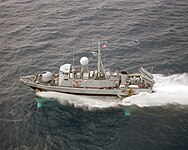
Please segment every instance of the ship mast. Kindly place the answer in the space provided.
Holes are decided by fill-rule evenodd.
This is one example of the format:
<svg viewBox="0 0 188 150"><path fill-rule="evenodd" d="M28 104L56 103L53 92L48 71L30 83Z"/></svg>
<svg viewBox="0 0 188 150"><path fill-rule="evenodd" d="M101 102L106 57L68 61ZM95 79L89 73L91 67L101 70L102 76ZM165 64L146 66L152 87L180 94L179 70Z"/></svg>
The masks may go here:
<svg viewBox="0 0 188 150"><path fill-rule="evenodd" d="M73 56L72 61L72 69L73 75L73 79L75 79L75 70L76 72L75 67L75 62L74 58L75 60L74 55L74 51L72 51L72 56L73 54L72 58Z"/></svg>
<svg viewBox="0 0 188 150"><path fill-rule="evenodd" d="M73 67L75 67L74 58L74 51L72 51L72 61L73 65L72 63Z"/></svg>
<svg viewBox="0 0 188 150"><path fill-rule="evenodd" d="M104 70L103 65L101 59L101 41L99 37L97 38L98 46L98 56L97 54L98 58L97 56L98 60L98 65L97 72L97 76L100 77L101 69L104 74Z"/></svg>
<svg viewBox="0 0 188 150"><path fill-rule="evenodd" d="M97 38L98 46L98 64L97 75L99 78L100 74L100 69L101 55L100 50L101 42L99 38Z"/></svg>

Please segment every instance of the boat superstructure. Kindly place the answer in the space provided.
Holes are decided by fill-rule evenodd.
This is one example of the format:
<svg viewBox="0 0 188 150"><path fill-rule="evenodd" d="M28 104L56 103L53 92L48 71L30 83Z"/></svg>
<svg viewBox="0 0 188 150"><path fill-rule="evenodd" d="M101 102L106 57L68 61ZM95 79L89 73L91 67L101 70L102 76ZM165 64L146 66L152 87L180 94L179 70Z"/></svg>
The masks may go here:
<svg viewBox="0 0 188 150"><path fill-rule="evenodd" d="M118 72L119 71L112 72L108 69L104 68L101 57L101 48L106 47L106 43L102 42L99 37L97 39L98 47L98 51L93 53L97 58L97 69L93 70L89 70L88 65L90 60L86 57L82 57L80 60L81 68L75 67L73 60L73 64L63 64L60 68L58 74L54 74L48 71L35 75L21 76L20 80L26 84L34 89L42 91L53 91L74 94L89 95L110 96L114 96L125 97L137 94L141 92L146 92L150 93L153 92L153 86L155 82L152 74L142 67L139 69L139 73L130 74L126 71L122 71Z"/></svg>

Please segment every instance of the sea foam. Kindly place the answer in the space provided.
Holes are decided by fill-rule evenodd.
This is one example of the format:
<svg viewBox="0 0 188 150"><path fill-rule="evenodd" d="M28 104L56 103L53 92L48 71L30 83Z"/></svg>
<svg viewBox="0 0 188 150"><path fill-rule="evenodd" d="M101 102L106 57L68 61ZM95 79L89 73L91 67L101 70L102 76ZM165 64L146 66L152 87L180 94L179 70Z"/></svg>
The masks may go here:
<svg viewBox="0 0 188 150"><path fill-rule="evenodd" d="M177 74L166 76L160 74L156 74L154 75L154 79L156 82L156 83L153 88L155 92L155 93L150 94L148 93L141 93L138 95L137 95L123 99L121 103L123 105L136 105L140 107L156 106L160 106L169 104L188 105L188 74L186 73L182 74Z"/></svg>

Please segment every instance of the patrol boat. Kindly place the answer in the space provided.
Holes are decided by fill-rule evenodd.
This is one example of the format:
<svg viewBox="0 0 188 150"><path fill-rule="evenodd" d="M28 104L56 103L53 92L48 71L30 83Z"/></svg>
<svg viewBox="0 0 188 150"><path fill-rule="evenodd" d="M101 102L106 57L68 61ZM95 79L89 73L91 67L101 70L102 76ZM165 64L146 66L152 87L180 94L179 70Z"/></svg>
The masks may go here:
<svg viewBox="0 0 188 150"><path fill-rule="evenodd" d="M48 71L40 73L41 74L21 76L20 79L21 81L36 91L52 91L73 94L97 96L117 96L122 98L138 94L141 92L145 92L152 93L153 91L153 86L155 82L152 74L142 67L140 67L139 72L140 73L130 74L126 71L122 71L118 72L119 71L112 72L108 69L104 68L101 58L101 49L107 46L100 39L100 38L97 38L98 48L98 52L93 52L97 58L97 70L89 70L88 66L89 60L87 57L82 57L80 60L81 67L79 68L75 67L73 60L73 64L63 64L60 68L58 74L54 74Z"/></svg>

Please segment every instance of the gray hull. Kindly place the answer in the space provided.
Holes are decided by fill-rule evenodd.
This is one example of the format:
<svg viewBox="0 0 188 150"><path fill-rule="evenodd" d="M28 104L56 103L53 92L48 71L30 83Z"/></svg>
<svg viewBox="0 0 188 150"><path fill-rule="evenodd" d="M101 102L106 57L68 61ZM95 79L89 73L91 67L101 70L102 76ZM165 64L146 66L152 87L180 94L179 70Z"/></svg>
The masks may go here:
<svg viewBox="0 0 188 150"><path fill-rule="evenodd" d="M33 77L31 76L25 76L20 79L20 80L24 83L32 88L37 90L40 91L50 91L66 93L73 94L83 95L102 96L112 96L125 97L129 96L138 94L141 92L145 92L152 93L152 89L132 89L131 88L132 92L131 95L130 95L129 90L131 89L123 89L118 88L108 89L104 89L86 88L79 88L71 87L55 86L40 84L35 83L29 79Z"/></svg>

